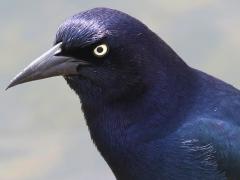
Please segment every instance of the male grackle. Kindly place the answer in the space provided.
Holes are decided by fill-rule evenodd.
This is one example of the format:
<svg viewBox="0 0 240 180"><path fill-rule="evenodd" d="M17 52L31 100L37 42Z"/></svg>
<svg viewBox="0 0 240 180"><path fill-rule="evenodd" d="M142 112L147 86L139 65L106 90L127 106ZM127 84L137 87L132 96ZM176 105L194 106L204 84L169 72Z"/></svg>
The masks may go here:
<svg viewBox="0 0 240 180"><path fill-rule="evenodd" d="M91 136L98 149L112 170L118 180L240 180L240 91L222 81L190 67L162 40L146 26L136 19L126 14L116 10L105 8L95 8L75 15L66 20L58 29L54 45L51 49L34 61L12 80L8 88L18 84L39 79L60 75L64 77L69 85L81 99L82 107Z"/></svg>

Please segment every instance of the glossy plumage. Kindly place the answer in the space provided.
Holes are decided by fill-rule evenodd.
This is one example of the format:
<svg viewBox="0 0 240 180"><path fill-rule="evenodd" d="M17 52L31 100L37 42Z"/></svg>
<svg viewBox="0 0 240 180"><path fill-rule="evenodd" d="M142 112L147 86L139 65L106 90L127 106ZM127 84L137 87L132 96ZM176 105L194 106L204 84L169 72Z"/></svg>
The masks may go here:
<svg viewBox="0 0 240 180"><path fill-rule="evenodd" d="M75 15L67 19L60 27L56 36L55 44L62 42L62 50L58 55L70 57L88 62L90 66L78 66L78 75L63 74L67 82L80 98L82 107L91 136L98 149L112 170L118 180L240 180L240 92L230 85L206 74L190 67L162 40L146 26L134 18L122 12L106 8L96 8ZM93 48L102 43L107 44L109 48L109 52L105 57L97 58L93 55Z"/></svg>
<svg viewBox="0 0 240 180"><path fill-rule="evenodd" d="M62 41L66 47L66 53L74 47L78 49L76 53L80 58L86 43L93 44L98 40L107 42L111 49L110 54L99 64L79 70L80 75L66 77L67 81L80 97L84 113L90 130L91 136L97 147L119 180L186 180L203 180L240 179L240 92L232 86L201 72L187 66L176 53L144 25L134 18L115 10L98 8L75 15L66 21L60 28L57 35L56 42ZM88 61L96 61L86 56Z"/></svg>

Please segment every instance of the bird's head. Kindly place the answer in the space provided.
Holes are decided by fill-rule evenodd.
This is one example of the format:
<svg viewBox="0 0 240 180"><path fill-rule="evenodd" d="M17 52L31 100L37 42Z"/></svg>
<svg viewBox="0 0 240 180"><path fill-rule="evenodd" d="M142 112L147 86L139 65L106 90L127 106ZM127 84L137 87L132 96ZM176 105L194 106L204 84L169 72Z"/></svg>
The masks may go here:
<svg viewBox="0 0 240 180"><path fill-rule="evenodd" d="M164 48L163 43L158 37L143 24L134 18L126 14L119 11L106 8L95 8L75 15L67 19L58 29L53 47L48 51L34 61L12 80L8 88L22 83L45 78L62 75L66 79L68 83L78 94L84 98L88 96L96 96L100 94L105 98L115 99L132 98L137 97L146 90L147 86L155 75L153 72L161 74L162 72L164 78L164 66L170 62L164 60L169 58L168 48ZM163 67L159 69L159 64Z"/></svg>

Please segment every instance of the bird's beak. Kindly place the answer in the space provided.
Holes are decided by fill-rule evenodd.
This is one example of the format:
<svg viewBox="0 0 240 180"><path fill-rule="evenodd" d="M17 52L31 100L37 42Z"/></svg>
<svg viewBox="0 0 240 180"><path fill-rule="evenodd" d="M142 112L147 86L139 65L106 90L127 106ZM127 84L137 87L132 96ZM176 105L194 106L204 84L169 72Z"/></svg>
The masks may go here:
<svg viewBox="0 0 240 180"><path fill-rule="evenodd" d="M77 67L80 65L85 65L89 64L87 62L76 59L70 57L60 56L55 56L61 52L62 41L54 46L49 50L43 54L27 66L24 70L14 77L6 89L7 89L16 85L31 81L37 80L50 77L62 75L74 75L78 74Z"/></svg>

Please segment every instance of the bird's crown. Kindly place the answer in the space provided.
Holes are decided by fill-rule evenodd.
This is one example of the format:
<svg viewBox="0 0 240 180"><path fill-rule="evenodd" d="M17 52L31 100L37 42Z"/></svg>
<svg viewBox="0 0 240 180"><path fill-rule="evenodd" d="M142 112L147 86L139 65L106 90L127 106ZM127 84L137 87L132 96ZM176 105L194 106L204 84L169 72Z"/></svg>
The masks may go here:
<svg viewBox="0 0 240 180"><path fill-rule="evenodd" d="M111 36L118 36L122 38L125 37L122 35L128 36L132 34L137 34L148 29L145 25L136 19L124 13L117 10L106 8L93 8L95 9L88 10L74 15L61 24L57 32L56 37L56 43L61 42L66 46L86 46L90 44L94 43L106 37Z"/></svg>

